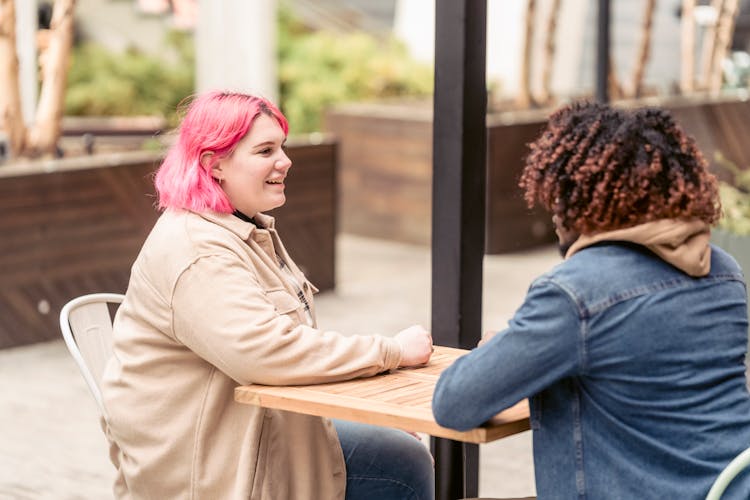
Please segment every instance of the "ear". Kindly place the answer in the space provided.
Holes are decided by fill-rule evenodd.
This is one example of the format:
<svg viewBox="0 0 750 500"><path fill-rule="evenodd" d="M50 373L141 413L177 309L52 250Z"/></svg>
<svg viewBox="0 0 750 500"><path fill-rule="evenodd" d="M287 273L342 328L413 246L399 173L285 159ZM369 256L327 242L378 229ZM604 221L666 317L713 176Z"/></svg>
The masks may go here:
<svg viewBox="0 0 750 500"><path fill-rule="evenodd" d="M201 154L199 161L201 166L205 169L211 169L211 173L213 177L217 179L217 180L221 178L222 174L221 161L212 161L214 155L214 151L206 151Z"/></svg>

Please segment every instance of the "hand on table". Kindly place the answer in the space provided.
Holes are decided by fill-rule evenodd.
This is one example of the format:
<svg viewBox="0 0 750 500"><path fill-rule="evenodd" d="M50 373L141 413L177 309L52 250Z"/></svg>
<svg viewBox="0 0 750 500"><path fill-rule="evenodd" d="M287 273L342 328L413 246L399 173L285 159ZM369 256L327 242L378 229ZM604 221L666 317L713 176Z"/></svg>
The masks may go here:
<svg viewBox="0 0 750 500"><path fill-rule="evenodd" d="M400 367L404 367L420 365L424 364L428 362L433 351L431 334L425 328L420 325L413 325L397 333L395 337L401 348L401 360Z"/></svg>

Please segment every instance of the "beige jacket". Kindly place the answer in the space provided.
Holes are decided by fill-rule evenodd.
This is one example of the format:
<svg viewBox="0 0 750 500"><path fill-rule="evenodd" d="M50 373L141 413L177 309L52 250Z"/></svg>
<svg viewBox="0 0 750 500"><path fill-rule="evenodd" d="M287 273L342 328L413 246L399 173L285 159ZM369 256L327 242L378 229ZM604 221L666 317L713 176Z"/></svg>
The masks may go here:
<svg viewBox="0 0 750 500"><path fill-rule="evenodd" d="M159 218L133 266L126 296L114 322L114 354L104 373L105 431L112 444L111 457L118 471L115 493L118 498L157 499L221 499L324 500L344 498L345 465L334 427L326 419L260 408L233 402L233 389L239 384L256 383L274 385L312 384L368 376L399 366L400 351L395 339L376 336L348 336L307 326L303 306L275 258L276 252L288 263L311 303L314 289L290 259L273 228L273 219L259 214L257 218L267 231L227 214L168 211Z"/></svg>

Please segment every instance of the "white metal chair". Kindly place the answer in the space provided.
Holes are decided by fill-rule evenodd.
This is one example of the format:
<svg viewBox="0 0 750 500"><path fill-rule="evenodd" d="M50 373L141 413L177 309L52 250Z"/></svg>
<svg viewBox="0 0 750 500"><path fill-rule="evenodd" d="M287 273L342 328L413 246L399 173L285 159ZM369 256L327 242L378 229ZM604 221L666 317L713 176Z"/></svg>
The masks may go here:
<svg viewBox="0 0 750 500"><path fill-rule="evenodd" d="M747 467L750 465L750 448L748 448L738 455L727 465L714 482L705 500L720 500L724 492L734 478Z"/></svg>
<svg viewBox="0 0 750 500"><path fill-rule="evenodd" d="M96 401L102 415L104 411L99 385L106 362L112 354L112 318L110 314L108 304L120 304L124 298L123 294L107 293L96 293L78 297L65 304L60 313L60 326L64 340L72 356L76 362L92 394Z"/></svg>

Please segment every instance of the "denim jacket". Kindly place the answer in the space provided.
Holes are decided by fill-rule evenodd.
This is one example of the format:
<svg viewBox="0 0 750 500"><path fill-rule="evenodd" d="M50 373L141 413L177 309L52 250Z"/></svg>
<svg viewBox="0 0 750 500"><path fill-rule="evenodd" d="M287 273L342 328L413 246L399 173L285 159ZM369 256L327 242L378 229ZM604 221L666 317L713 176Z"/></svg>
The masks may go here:
<svg viewBox="0 0 750 500"><path fill-rule="evenodd" d="M585 248L533 282L525 300L504 331L459 360L442 374L434 392L433 411L438 424L461 430L472 428L522 399L530 397L537 495L539 499L703 499L717 476L734 457L750 445L750 396L746 387L744 360L748 338L747 293L740 268L728 254L712 246L710 274L694 279L635 243L606 242ZM750 474L743 473L731 484L724 498L750 499Z"/></svg>

